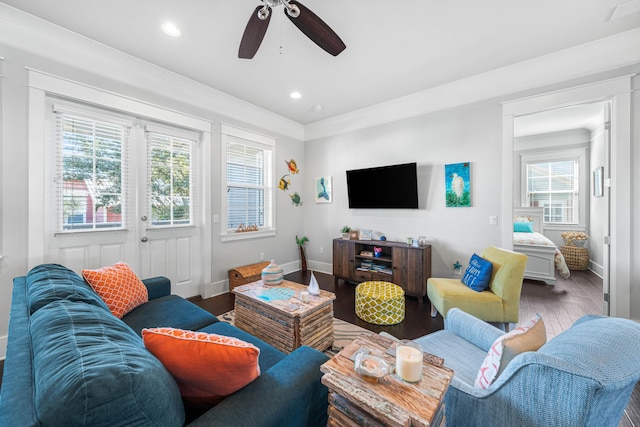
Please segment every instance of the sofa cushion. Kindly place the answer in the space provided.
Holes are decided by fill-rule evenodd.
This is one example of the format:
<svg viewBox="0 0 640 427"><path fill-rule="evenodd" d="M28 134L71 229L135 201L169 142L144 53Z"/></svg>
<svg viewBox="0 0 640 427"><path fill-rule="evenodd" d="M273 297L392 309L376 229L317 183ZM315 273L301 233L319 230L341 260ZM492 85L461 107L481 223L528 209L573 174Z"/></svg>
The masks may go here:
<svg viewBox="0 0 640 427"><path fill-rule="evenodd" d="M82 275L96 292L105 302L114 316L121 318L126 314L138 306L148 301L148 293L147 288L129 266L125 263L117 263L111 266L107 266L97 270L82 269Z"/></svg>
<svg viewBox="0 0 640 427"><path fill-rule="evenodd" d="M471 258L468 266L462 279L462 283L463 283L473 290L479 292L486 290L489 286L489 283L491 278L493 265L490 261L486 260L474 253Z"/></svg>
<svg viewBox="0 0 640 427"><path fill-rule="evenodd" d="M178 388L174 380L161 363L144 348L141 338L122 322L107 311L89 304L62 300L47 304L32 315L29 328L33 349L33 368L35 410L41 425L57 425L128 426L132 425L165 426L181 426L184 420L184 410Z"/></svg>
<svg viewBox="0 0 640 427"><path fill-rule="evenodd" d="M168 295L151 300L146 303L139 306L123 317L122 320L134 330L139 336L144 328L163 327L169 327L190 330L198 330L206 326L220 321L214 315L179 296L175 295Z"/></svg>
<svg viewBox="0 0 640 427"><path fill-rule="evenodd" d="M527 351L536 351L546 343L546 331L544 323L538 313L534 318L508 333L497 338L489 350L481 366L473 386L480 389L487 389L493 382L504 370L510 361L518 355Z"/></svg>
<svg viewBox="0 0 640 427"><path fill-rule="evenodd" d="M151 328L142 330L142 335L145 345L164 365L175 378L183 398L193 404L202 405L213 405L255 380L261 374L258 362L260 350L251 344L235 338L220 335L169 328Z"/></svg>
<svg viewBox="0 0 640 427"><path fill-rule="evenodd" d="M31 313L54 301L62 300L77 301L87 303L108 311L108 308L104 302L80 276L66 267L56 264L42 264L32 269L26 276L27 294L27 304Z"/></svg>

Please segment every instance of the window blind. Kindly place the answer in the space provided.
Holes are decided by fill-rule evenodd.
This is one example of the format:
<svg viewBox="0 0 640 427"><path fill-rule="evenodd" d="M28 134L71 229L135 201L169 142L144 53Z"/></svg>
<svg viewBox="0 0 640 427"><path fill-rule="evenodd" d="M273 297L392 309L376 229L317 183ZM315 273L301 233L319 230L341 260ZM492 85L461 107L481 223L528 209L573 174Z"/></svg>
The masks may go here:
<svg viewBox="0 0 640 427"><path fill-rule="evenodd" d="M255 225L260 229L269 229L273 227L273 160L273 147L233 136L227 134L226 139L226 210L227 230L235 230L241 225L246 227Z"/></svg>
<svg viewBox="0 0 640 427"><path fill-rule="evenodd" d="M194 186L195 182L194 153L197 141L162 133L147 131L147 205L151 227L192 225L194 221Z"/></svg>
<svg viewBox="0 0 640 427"><path fill-rule="evenodd" d="M530 207L544 207L544 222L553 223L564 223L569 224L578 222L579 206L577 199L579 192L578 160L562 160L527 164L527 187Z"/></svg>
<svg viewBox="0 0 640 427"><path fill-rule="evenodd" d="M57 150L56 161L57 213L57 228L60 232L109 230L125 228L126 198L128 186L128 145L130 128L116 119L108 121L57 109L56 130Z"/></svg>

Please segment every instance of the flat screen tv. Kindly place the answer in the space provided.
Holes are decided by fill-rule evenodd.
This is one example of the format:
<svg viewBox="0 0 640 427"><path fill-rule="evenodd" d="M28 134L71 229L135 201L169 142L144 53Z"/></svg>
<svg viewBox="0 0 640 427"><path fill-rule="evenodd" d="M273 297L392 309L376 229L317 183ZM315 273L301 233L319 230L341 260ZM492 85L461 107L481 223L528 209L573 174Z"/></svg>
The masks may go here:
<svg viewBox="0 0 640 427"><path fill-rule="evenodd" d="M346 171L349 208L354 209L418 209L417 163L402 164Z"/></svg>

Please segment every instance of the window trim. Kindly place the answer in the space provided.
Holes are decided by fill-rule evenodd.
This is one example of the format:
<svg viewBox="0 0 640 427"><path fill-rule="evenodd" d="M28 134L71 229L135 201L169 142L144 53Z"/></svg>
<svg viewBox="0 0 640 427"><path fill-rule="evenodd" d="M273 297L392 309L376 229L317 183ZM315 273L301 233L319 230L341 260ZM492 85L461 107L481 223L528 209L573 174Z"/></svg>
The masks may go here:
<svg viewBox="0 0 640 427"><path fill-rule="evenodd" d="M268 136L234 126L222 123L221 128L221 208L220 222L221 226L220 239L222 242L229 241L242 240L274 236L276 235L276 205L275 182L276 146L276 139ZM229 137L241 139L246 141L250 145L271 150L272 162L272 166L271 177L268 188L271 193L271 224L257 231L243 232L239 233L230 231L227 227L227 200L226 196L227 184L227 145Z"/></svg>
<svg viewBox="0 0 640 427"><path fill-rule="evenodd" d="M579 147L560 150L540 152L520 155L521 161L521 206L529 206L529 201L527 197L528 191L527 166L530 163L550 162L568 160L577 160L579 169L578 208L578 223L544 223L544 228L562 230L586 227L587 221L587 200L589 193L588 158L588 147Z"/></svg>

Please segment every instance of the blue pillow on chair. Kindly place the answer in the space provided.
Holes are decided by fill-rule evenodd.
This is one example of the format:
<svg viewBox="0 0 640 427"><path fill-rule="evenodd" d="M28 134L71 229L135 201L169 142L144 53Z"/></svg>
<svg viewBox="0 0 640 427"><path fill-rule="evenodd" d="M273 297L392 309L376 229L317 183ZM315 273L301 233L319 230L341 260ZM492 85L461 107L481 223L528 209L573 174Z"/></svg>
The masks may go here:
<svg viewBox="0 0 640 427"><path fill-rule="evenodd" d="M489 261L482 258L474 253L470 260L469 265L466 270L462 280L462 282L470 288L478 292L484 291L488 288L492 273L492 263Z"/></svg>

